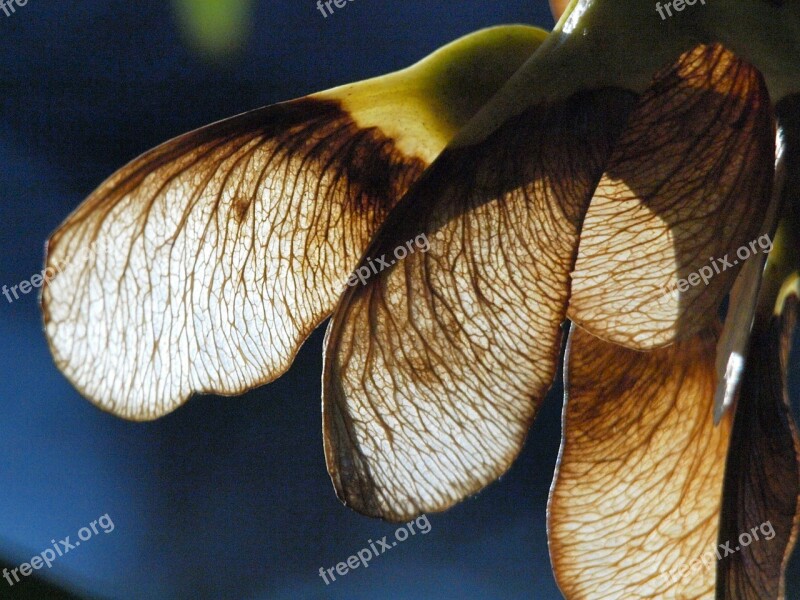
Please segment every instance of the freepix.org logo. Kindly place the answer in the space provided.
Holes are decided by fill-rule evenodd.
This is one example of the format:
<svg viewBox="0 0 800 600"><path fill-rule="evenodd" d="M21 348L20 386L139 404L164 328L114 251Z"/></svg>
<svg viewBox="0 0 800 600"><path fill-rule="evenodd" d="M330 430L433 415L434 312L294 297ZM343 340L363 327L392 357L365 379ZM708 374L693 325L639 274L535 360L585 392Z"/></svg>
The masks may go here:
<svg viewBox="0 0 800 600"><path fill-rule="evenodd" d="M24 563L13 569L4 568L2 574L10 587L22 581L20 576L25 577L30 576L34 570L40 569L46 565L48 569L52 567L54 561L80 546L82 542L90 540L93 536L98 535L101 529L106 535L114 530L115 526L108 512L78 531L78 539L71 542L71 536L67 536L56 543L56 539L51 539L52 548L48 548L31 558L29 562Z"/></svg>
<svg viewBox="0 0 800 600"><path fill-rule="evenodd" d="M6 17L12 16L16 11L16 7L24 7L28 2L28 0L0 0L0 10L2 10Z"/></svg>
<svg viewBox="0 0 800 600"><path fill-rule="evenodd" d="M678 12L682 12L687 6L694 6L698 0L669 0L662 6L660 2L656 2L656 10L663 21L668 17L664 14L665 10L669 17L673 17L672 9ZM706 5L706 0L699 0L702 5Z"/></svg>
<svg viewBox="0 0 800 600"><path fill-rule="evenodd" d="M348 1L351 2L354 0L318 0L317 5L318 10L320 11L324 18L334 14L334 9L331 5L333 4L336 8L341 9L346 6Z"/></svg>

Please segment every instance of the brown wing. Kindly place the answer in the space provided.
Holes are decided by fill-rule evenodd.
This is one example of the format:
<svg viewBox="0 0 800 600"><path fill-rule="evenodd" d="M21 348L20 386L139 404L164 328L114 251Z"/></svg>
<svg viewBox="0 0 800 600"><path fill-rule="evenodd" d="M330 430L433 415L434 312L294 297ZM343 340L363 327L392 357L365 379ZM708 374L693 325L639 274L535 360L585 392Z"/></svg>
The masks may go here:
<svg viewBox="0 0 800 600"><path fill-rule="evenodd" d="M425 166L421 160L403 155L377 130L361 130L341 107L332 101L308 99L258 110L182 136L142 156L110 178L61 226L48 243L48 266L60 272L44 289L42 301L47 331L58 366L83 393L105 409L132 419L149 419L170 411L196 391L234 394L279 375L288 366L300 342L330 309L359 253L394 202Z"/></svg>
<svg viewBox="0 0 800 600"><path fill-rule="evenodd" d="M735 253L743 246L750 257L764 252L767 244L748 245L758 239L770 199L775 157L772 110L763 80L757 71L720 46L700 46L684 54L678 62L657 74L636 108L595 193L584 224L569 310L570 318L599 337L637 350L658 347L692 336L715 322L717 309L745 260Z"/></svg>
<svg viewBox="0 0 800 600"><path fill-rule="evenodd" d="M800 529L800 445L795 424L788 405L787 372L790 343L797 320L798 296L794 294L787 299L782 315L775 315L769 322L759 321L753 332L741 389L736 407L731 451L728 457L725 484L725 500L721 517L720 544L731 543L723 549L718 567L718 599L723 600L778 600L784 598L784 572Z"/></svg>
<svg viewBox="0 0 800 600"><path fill-rule="evenodd" d="M450 44L409 69L290 102L253 111L179 137L141 156L102 184L52 237L47 251L51 280L43 291L42 305L47 331L56 363L79 390L102 408L129 419L152 419L173 410L195 392L239 393L285 372L303 340L333 309L354 266L390 209L453 135L537 47L545 35L538 29L520 26L503 26L477 32Z"/></svg>
<svg viewBox="0 0 800 600"><path fill-rule="evenodd" d="M725 461L731 430L729 417L715 428L712 411L714 394L716 332L708 331L664 349L641 353L603 341L573 325L566 364L562 447L548 509L550 550L556 579L565 597L576 600L623 599L714 598L716 550Z"/></svg>
<svg viewBox="0 0 800 600"><path fill-rule="evenodd" d="M617 89L576 93L565 100L537 105L506 121L483 142L446 150L391 215L366 255L395 261L395 265L371 277L364 285L349 289L331 320L326 347L323 400L325 446L328 468L340 499L359 511L399 522L421 512L442 510L489 483L505 471L519 452L531 421L554 376L581 221L594 188L635 96ZM428 251L418 250L402 259L393 252L424 235Z"/></svg>

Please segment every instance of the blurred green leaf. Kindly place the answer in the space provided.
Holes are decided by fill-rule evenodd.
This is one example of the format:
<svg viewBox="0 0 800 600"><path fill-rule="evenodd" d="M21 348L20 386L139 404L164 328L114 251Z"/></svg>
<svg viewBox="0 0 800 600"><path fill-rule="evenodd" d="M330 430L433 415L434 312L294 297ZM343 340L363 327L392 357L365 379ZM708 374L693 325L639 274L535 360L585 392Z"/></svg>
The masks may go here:
<svg viewBox="0 0 800 600"><path fill-rule="evenodd" d="M209 58L218 59L227 57L241 47L249 34L252 15L253 0L173 0L179 24L192 48Z"/></svg>

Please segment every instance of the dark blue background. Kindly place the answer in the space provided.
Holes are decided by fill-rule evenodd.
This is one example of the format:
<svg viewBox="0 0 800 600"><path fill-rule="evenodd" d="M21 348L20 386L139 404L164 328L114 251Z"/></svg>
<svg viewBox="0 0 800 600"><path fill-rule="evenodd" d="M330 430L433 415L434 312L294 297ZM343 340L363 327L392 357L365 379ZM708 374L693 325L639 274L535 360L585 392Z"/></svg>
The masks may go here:
<svg viewBox="0 0 800 600"><path fill-rule="evenodd" d="M395 527L357 515L337 502L325 468L320 433L321 330L305 345L291 371L275 383L236 399L198 398L162 421L134 425L104 414L79 397L51 363L34 294L10 305L0 299L0 556L14 566L47 548L51 539L72 535L103 513L110 513L116 530L95 537L39 574L84 596L126 598L427 598L560 599L550 571L545 536L546 499L558 447L561 389L552 391L523 453L508 474L485 491L444 514L430 516L431 532L416 536L326 588L317 573L359 551L369 540L392 534ZM0 13L0 284L14 285L41 270L44 239L77 204L111 172L150 147L185 131L246 110L404 67L457 36L494 23L524 22L553 26L545 0L430 2L401 0L356 0L324 20L311 0L260 3L254 11L251 34L241 52L225 62L207 61L188 48L168 1L81 0L73 3L32 0L9 19ZM0 579L0 596L13 591Z"/></svg>

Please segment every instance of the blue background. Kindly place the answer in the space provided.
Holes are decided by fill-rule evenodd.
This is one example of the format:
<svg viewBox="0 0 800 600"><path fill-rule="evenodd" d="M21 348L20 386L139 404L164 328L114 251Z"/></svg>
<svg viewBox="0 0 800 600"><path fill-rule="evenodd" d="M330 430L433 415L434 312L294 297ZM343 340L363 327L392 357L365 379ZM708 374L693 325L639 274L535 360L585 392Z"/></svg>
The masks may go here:
<svg viewBox="0 0 800 600"><path fill-rule="evenodd" d="M519 460L499 482L444 514L430 516L431 533L412 537L383 556L326 587L317 571L332 566L378 538L393 534L396 527L352 513L337 501L325 469L320 431L321 329L307 342L290 372L277 382L237 398L198 397L173 414L152 424L131 424L102 413L80 397L53 366L44 338L35 295L31 294L10 305L0 298L0 556L7 565L17 565L61 539L108 512L116 527L110 535L101 533L39 574L87 598L427 598L560 599L550 570L545 535L546 498L558 449L561 388L553 389ZM356 0L324 20L312 0L261 3L254 9L251 32L241 52L223 62L208 61L190 49L168 1L82 0L76 3L32 1L9 19L0 13L0 281L11 286L41 270L44 240L72 209L111 172L147 149L182 132L246 110L404 67L458 36L484 26L517 21L553 26L545 0L432 2L389 0ZM19 593L0 580L0 596Z"/></svg>

